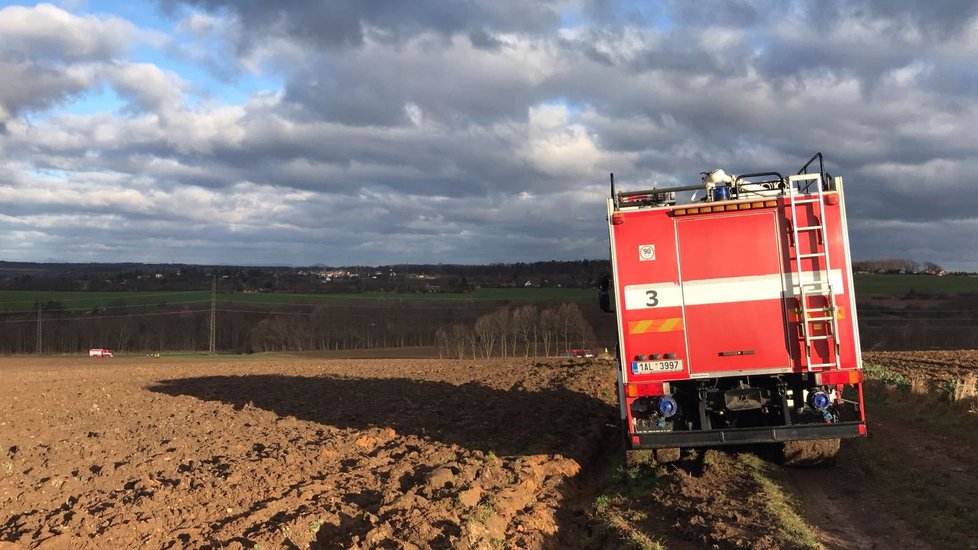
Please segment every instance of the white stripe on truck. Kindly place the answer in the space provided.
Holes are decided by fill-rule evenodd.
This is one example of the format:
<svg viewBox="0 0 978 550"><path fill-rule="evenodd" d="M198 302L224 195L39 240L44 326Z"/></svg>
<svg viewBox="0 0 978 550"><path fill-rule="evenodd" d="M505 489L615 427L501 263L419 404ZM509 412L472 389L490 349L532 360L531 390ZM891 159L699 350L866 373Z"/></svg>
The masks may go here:
<svg viewBox="0 0 978 550"><path fill-rule="evenodd" d="M651 309L680 306L684 304L688 306L779 299L796 296L794 277L794 272L783 275L778 273L765 275L693 280L684 281L682 288L674 282L667 282L633 285L626 285L624 289L625 310ZM834 295L841 294L843 289L843 277L840 269L832 269L830 279ZM807 284L822 281L825 271L809 271L802 273L802 281ZM808 294L821 294L816 289L812 289Z"/></svg>

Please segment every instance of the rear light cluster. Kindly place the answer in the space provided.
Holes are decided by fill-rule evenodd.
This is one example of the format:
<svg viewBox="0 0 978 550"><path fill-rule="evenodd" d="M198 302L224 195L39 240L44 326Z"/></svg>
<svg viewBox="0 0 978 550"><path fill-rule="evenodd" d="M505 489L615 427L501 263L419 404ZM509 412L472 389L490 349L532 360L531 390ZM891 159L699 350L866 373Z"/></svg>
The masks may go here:
<svg viewBox="0 0 978 550"><path fill-rule="evenodd" d="M642 383L638 384L630 383L625 384L625 392L626 396L631 398L651 396L660 396L665 394L665 390L664 383L658 382L659 383L652 382L654 383Z"/></svg>
<svg viewBox="0 0 978 550"><path fill-rule="evenodd" d="M817 385L857 384L862 382L862 370L839 370L837 371L826 371L815 374L815 381Z"/></svg>
<svg viewBox="0 0 978 550"><path fill-rule="evenodd" d="M745 210L775 207L779 204L777 200L769 200L767 201L759 201L732 203L715 205L709 205L694 207L679 208L671 211L671 216L678 216L716 212Z"/></svg>

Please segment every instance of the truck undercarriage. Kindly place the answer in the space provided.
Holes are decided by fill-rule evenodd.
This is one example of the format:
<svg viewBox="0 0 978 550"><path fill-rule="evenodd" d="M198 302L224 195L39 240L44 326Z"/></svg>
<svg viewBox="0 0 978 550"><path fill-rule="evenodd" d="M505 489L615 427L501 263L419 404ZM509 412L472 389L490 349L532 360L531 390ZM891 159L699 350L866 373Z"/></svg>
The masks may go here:
<svg viewBox="0 0 978 550"><path fill-rule="evenodd" d="M836 386L814 385L813 376L805 373L791 373L777 376L731 377L706 380L677 381L669 384L669 395L639 397L631 401L629 410L632 423L627 432L638 440L631 443L634 448L685 447L730 444L778 442L793 440L854 437L862 435L858 395L848 396Z"/></svg>

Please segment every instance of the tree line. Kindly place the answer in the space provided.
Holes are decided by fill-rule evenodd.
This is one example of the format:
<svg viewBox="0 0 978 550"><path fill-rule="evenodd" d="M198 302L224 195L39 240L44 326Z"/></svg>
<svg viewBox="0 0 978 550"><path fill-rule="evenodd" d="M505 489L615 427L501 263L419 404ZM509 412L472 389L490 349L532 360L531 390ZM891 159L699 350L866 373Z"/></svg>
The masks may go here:
<svg viewBox="0 0 978 550"><path fill-rule="evenodd" d="M558 355L573 348L587 348L596 344L593 331L578 305L573 303L565 303L554 307L541 310L532 305L513 307L503 307L481 316L472 325L458 323L436 330L436 340L440 357L462 358L469 357L545 356Z"/></svg>
<svg viewBox="0 0 978 550"><path fill-rule="evenodd" d="M853 271L858 272L883 273L899 273L903 274L922 273L927 273L936 274L943 271L941 266L933 262L919 262L911 259L901 258L889 258L885 259L877 259L853 261L852 266Z"/></svg>
<svg viewBox="0 0 978 550"><path fill-rule="evenodd" d="M502 306L497 302L442 303L400 300L321 305L246 306L239 303L219 302L216 309L216 350L225 353L285 352L423 346L439 348L445 356L459 356L472 356L551 355L572 347L593 346L595 335L577 304L550 304L543 306ZM57 302L38 304L30 311L0 312L0 354L52 354L84 352L91 348L109 348L119 353L191 352L208 351L210 330L210 308L203 304L179 305L125 306L77 312Z"/></svg>

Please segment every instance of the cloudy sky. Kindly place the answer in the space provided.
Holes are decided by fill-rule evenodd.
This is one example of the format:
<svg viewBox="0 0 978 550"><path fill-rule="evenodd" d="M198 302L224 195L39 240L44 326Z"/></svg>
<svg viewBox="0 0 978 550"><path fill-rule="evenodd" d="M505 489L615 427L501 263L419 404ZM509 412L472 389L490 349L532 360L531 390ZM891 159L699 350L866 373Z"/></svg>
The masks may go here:
<svg viewBox="0 0 978 550"><path fill-rule="evenodd" d="M14 261L120 261L307 265L311 264L472 263L607 257L604 207L608 171L626 188L693 183L701 170L720 167L735 173L764 170L795 171L814 151L824 151L832 174L845 176L854 258L908 257L957 269L978 269L978 3L968 0L647 2L604 0L331 1L189 0L130 1L68 0L35 5L0 2L0 259Z"/></svg>

